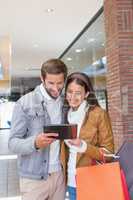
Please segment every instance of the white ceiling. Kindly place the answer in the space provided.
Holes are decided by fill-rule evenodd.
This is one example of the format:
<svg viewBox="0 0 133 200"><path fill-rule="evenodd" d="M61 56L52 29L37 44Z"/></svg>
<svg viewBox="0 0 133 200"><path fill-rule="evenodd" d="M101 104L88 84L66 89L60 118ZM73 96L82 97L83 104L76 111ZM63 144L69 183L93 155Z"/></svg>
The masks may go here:
<svg viewBox="0 0 133 200"><path fill-rule="evenodd" d="M8 36L11 38L12 48L12 72L13 76L38 76L40 71L31 71L26 69L32 68L36 68L41 66L42 62L50 58L59 57L62 53L74 39L78 34L96 13L103 5L103 0L40 0L0 0L0 37L4 36ZM49 13L45 12L47 8L52 8L53 12Z"/></svg>

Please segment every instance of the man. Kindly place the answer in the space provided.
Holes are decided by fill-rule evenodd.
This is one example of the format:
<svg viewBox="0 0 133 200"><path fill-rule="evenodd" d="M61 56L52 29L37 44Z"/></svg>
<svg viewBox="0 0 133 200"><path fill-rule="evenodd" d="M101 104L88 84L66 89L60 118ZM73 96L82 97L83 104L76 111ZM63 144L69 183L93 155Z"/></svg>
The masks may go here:
<svg viewBox="0 0 133 200"><path fill-rule="evenodd" d="M58 124L62 123L63 118L64 114L63 109L63 99L61 94L64 84L65 79L67 75L67 67L61 60L57 59L51 59L43 63L41 70L41 78L42 84L36 87L34 91L27 94L20 98L16 103L13 114L11 125L11 134L9 140L9 149L18 155L19 166L20 182L20 189L24 200L30 200L28 199L37 200L65 200L65 183L63 175L62 168L59 156L60 150L60 145L59 140L55 140L53 137L58 135L55 133L51 133L45 134L43 131L43 126L49 124Z"/></svg>

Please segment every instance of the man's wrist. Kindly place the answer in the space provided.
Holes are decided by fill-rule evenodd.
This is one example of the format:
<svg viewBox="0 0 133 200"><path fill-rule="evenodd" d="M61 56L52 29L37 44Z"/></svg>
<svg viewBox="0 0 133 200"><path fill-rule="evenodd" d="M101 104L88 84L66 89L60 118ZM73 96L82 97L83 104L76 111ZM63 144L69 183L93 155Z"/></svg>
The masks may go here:
<svg viewBox="0 0 133 200"><path fill-rule="evenodd" d="M34 145L35 149L38 150L40 149L37 145L35 140Z"/></svg>

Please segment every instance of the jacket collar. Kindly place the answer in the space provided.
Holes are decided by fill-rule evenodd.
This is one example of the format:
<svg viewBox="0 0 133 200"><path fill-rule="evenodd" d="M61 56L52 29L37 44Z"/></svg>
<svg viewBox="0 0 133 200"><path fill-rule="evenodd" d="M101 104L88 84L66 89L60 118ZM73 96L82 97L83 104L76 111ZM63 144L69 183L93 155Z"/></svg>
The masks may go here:
<svg viewBox="0 0 133 200"><path fill-rule="evenodd" d="M44 98L40 90L40 86L41 85L37 86L34 90L35 99L36 103L41 104L39 103L44 101Z"/></svg>

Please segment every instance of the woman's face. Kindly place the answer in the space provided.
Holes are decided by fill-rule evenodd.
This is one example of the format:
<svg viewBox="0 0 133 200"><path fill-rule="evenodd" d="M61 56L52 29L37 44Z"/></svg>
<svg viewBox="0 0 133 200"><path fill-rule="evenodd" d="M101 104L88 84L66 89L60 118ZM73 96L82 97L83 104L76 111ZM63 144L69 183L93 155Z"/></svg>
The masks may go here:
<svg viewBox="0 0 133 200"><path fill-rule="evenodd" d="M75 82L71 82L68 86L66 92L66 98L69 104L69 106L73 108L73 109L77 109L83 101L88 95L88 91L86 94L84 87L80 85Z"/></svg>

